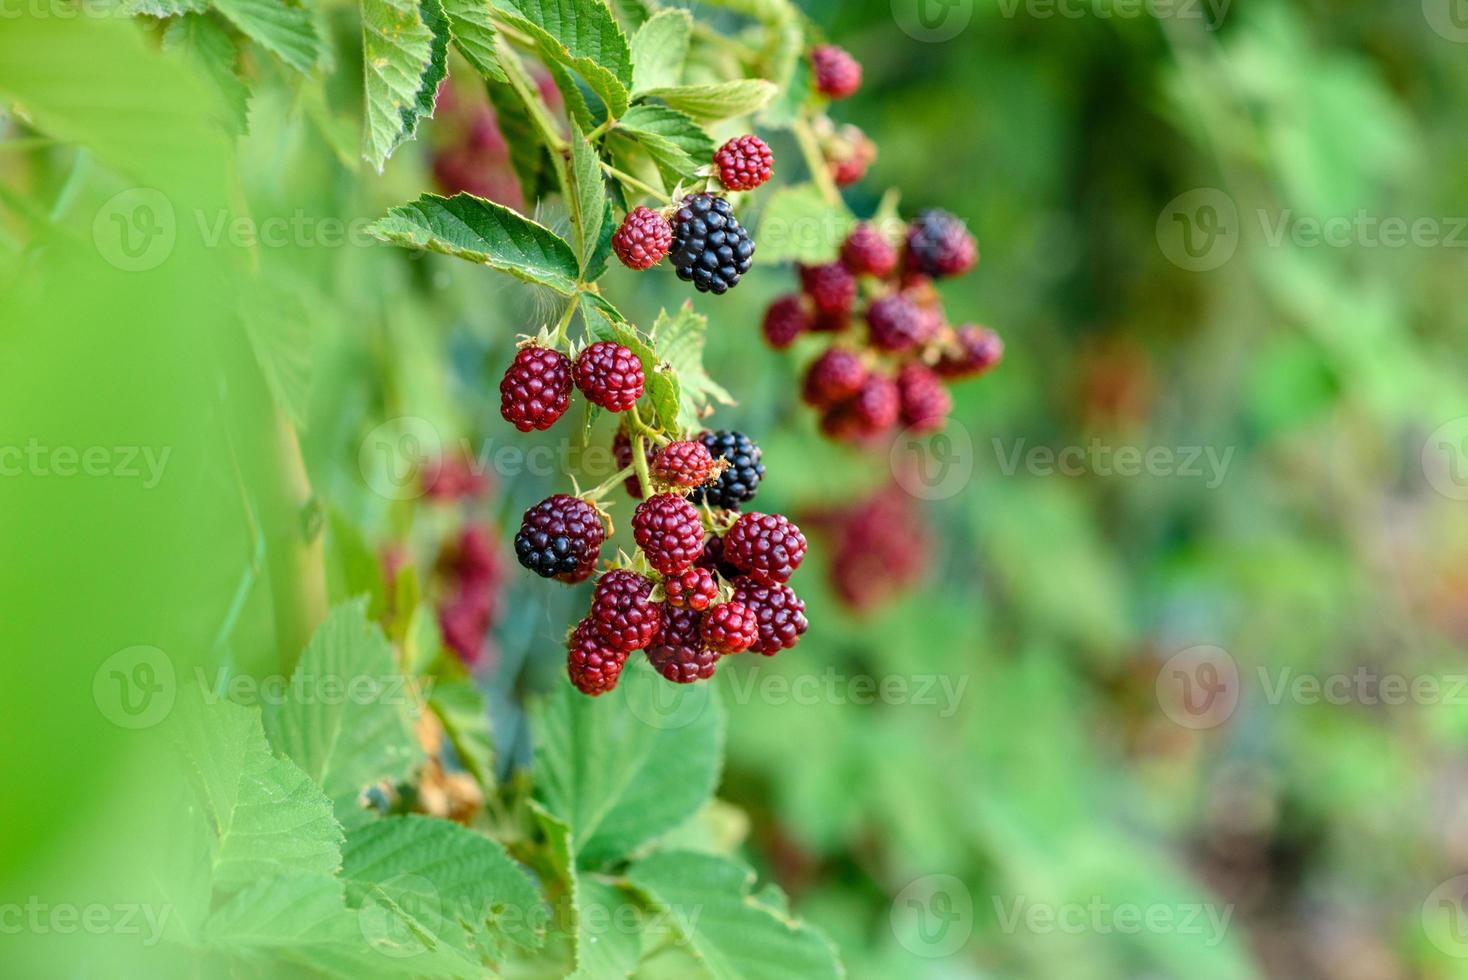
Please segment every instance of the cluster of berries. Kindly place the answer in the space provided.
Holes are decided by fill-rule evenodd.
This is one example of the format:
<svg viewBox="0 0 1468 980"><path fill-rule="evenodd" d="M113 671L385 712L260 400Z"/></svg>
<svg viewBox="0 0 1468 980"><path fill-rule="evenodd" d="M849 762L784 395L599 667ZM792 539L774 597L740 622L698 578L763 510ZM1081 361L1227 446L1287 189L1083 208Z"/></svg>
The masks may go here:
<svg viewBox="0 0 1468 980"><path fill-rule="evenodd" d="M519 347L500 384L502 417L523 432L548 429L568 411L573 386L594 404L613 412L625 412L643 395L646 377L641 361L630 348L612 341L597 341L574 353L574 358L537 340L531 340Z"/></svg>
<svg viewBox="0 0 1468 980"><path fill-rule="evenodd" d="M574 686L590 696L614 688L630 653L642 649L653 667L670 682L689 683L711 677L721 656L747 651L771 655L794 645L807 628L803 603L786 583L805 557L808 543L798 527L783 516L737 510L754 496L764 472L758 447L742 433L720 431L668 443L652 453L647 469L650 494L637 505L631 523L637 554L598 576L588 614L569 632L568 673ZM558 493L529 508L514 542L520 563L540 576L575 583L591 577L607 535L606 520L594 500ZM615 448L620 459L630 459L634 450L623 432ZM627 490L642 499L642 482L629 479Z"/></svg>
<svg viewBox="0 0 1468 980"><path fill-rule="evenodd" d="M942 210L928 210L904 229L900 246L876 224L858 224L845 239L836 262L798 268L802 293L781 296L766 311L762 327L765 340L776 349L787 348L806 332L827 335L835 339L810 365L803 380L802 400L822 413L821 430L834 440L860 442L876 437L900 422L918 433L942 428L953 405L945 381L979 375L999 361L1003 343L993 330L973 325L949 326L934 281L966 272L977 262L977 245L960 220ZM859 319L861 330L850 329Z"/></svg>
<svg viewBox="0 0 1468 980"><path fill-rule="evenodd" d="M640 271L653 267L671 253L674 270L680 279L692 282L698 291L722 294L737 284L752 264L755 245L747 230L740 225L727 198L699 191L660 211L641 205L630 210L612 237L613 251L626 267ZM729 140L714 153L713 167L723 188L730 191L749 191L765 183L772 175L773 157L769 147L757 136L747 135Z"/></svg>
<svg viewBox="0 0 1468 980"><path fill-rule="evenodd" d="M860 181L876 158L877 148L861 129L851 124L836 125L827 115L822 114L813 121L813 129L822 154L835 185L846 186ZM860 88L863 73L860 63L842 48L828 44L814 47L809 54L816 91L833 101L850 97Z"/></svg>

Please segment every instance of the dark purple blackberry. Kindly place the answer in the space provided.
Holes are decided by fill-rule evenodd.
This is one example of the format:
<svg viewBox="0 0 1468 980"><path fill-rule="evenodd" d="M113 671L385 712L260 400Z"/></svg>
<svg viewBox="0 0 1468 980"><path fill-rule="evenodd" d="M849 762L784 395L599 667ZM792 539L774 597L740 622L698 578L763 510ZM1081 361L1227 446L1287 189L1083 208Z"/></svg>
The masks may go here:
<svg viewBox="0 0 1468 980"><path fill-rule="evenodd" d="M679 278L693 283L697 291L721 294L736 285L751 266L755 245L748 232L738 223L727 200L704 192L686 197L673 219L673 241L671 256L675 271Z"/></svg>
<svg viewBox="0 0 1468 980"><path fill-rule="evenodd" d="M593 505L582 499L564 494L557 494L543 500L525 512L521 527L514 540L515 551L521 565L543 577L573 583L585 580L593 570L606 534L602 518Z"/></svg>
<svg viewBox="0 0 1468 980"><path fill-rule="evenodd" d="M730 464L712 484L695 489L689 497L696 504L705 503L718 508L738 509L742 504L754 498L765 472L759 447L748 436L736 431L720 430L701 434L699 439L709 450L715 461L724 460Z"/></svg>

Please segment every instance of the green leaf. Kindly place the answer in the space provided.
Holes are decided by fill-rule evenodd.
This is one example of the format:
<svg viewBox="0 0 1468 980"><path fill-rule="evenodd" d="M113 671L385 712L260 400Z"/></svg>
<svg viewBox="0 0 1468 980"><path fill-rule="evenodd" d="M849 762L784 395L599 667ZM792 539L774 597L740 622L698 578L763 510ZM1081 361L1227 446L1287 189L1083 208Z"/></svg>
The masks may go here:
<svg viewBox="0 0 1468 980"><path fill-rule="evenodd" d="M322 41L317 35L311 11L303 6L289 5L281 0L212 0L212 6L242 32L298 71L306 74L319 62L322 51Z"/></svg>
<svg viewBox="0 0 1468 980"><path fill-rule="evenodd" d="M611 199L608 197L603 200L603 214L600 234L590 257L583 269L582 278L584 282L594 282L606 272L612 252L611 241L617 225Z"/></svg>
<svg viewBox="0 0 1468 980"><path fill-rule="evenodd" d="M509 20L535 40L543 55L568 67L580 74L603 101L614 118L623 114L628 106L628 88L631 83L631 56L627 40L607 7L598 0L496 0Z"/></svg>
<svg viewBox="0 0 1468 980"><path fill-rule="evenodd" d="M159 18L169 18L191 13L196 14L206 13L210 5L208 0L125 0L120 7L121 11L128 16L144 15Z"/></svg>
<svg viewBox="0 0 1468 980"><path fill-rule="evenodd" d="M678 423L678 410L680 398L679 379L660 358L650 341L603 300L590 294L582 294L582 313L590 333L598 340L613 340L627 347L637 355L643 367L645 378L645 396L653 407L657 426L670 432L676 430Z"/></svg>
<svg viewBox="0 0 1468 980"><path fill-rule="evenodd" d="M490 19L488 0L443 0L443 8L455 46L475 70L483 77L502 82L507 78L499 64L496 48L496 32Z"/></svg>
<svg viewBox="0 0 1468 980"><path fill-rule="evenodd" d="M429 706L441 722L464 768L484 787L492 787L495 781L493 766L494 753L493 738L486 700L470 678L440 678L433 685L429 699Z"/></svg>
<svg viewBox="0 0 1468 980"><path fill-rule="evenodd" d="M299 431L307 428L312 374L312 339L310 329L310 314L300 294L291 287L286 279L275 277L261 278L242 308L242 317L248 338L274 400Z"/></svg>
<svg viewBox="0 0 1468 980"><path fill-rule="evenodd" d="M532 712L532 731L535 744L534 777L536 796L545 807L570 825L579 866L592 868L627 857L639 846L678 826L697 812L711 796L719 775L724 725L722 706L708 685L673 688L642 663L628 665L616 690L592 700L564 683Z"/></svg>
<svg viewBox="0 0 1468 980"><path fill-rule="evenodd" d="M363 789L384 779L396 781L406 777L422 755L413 730L418 707L417 698L398 669L390 645L380 629L366 618L364 601L357 600L335 608L312 637L293 674L287 696L266 713L265 726L273 745L292 759L323 788L334 803L338 819L350 827L370 815L358 802Z"/></svg>
<svg viewBox="0 0 1468 980"><path fill-rule="evenodd" d="M632 88L634 94L656 88L677 86L680 81L692 31L692 17L685 9L662 10L641 26L631 41L631 54L633 67Z"/></svg>
<svg viewBox="0 0 1468 980"><path fill-rule="evenodd" d="M571 149L569 166L566 170L566 199L572 225L576 233L577 250L581 260L584 280L600 240L603 222L606 212L607 196L599 157L579 129L573 126L570 138Z"/></svg>
<svg viewBox="0 0 1468 980"><path fill-rule="evenodd" d="M533 949L543 938L532 927L541 898L527 874L491 839L450 821L409 814L374 821L349 834L342 852L342 877L346 882L348 904L390 918L405 933L428 950L448 947L474 962L498 960L504 953L504 940Z"/></svg>
<svg viewBox="0 0 1468 980"><path fill-rule="evenodd" d="M213 839L213 881L216 887L231 888L250 884L261 877L335 872L340 864L341 829L334 818L330 801L302 770L291 761L274 757L266 740L259 711L220 699L208 704L205 693L189 690L181 693L175 712L172 734L200 794Z"/></svg>
<svg viewBox="0 0 1468 980"><path fill-rule="evenodd" d="M755 262L766 265L792 261L816 264L831 261L856 220L845 205L832 205L812 183L780 188L764 207L756 239L759 244Z"/></svg>
<svg viewBox="0 0 1468 980"><path fill-rule="evenodd" d="M768 105L777 92L777 87L771 82L761 79L743 79L722 83L656 88L643 92L645 96L659 98L670 107L683 111L696 118L713 121L746 115L757 111Z"/></svg>
<svg viewBox="0 0 1468 980"><path fill-rule="evenodd" d="M790 917L780 902L749 894L756 877L751 869L730 859L705 853L669 851L655 853L633 864L626 874L629 882L657 908L666 912L683 940L715 980L812 980L845 976L830 940L812 927Z"/></svg>
<svg viewBox="0 0 1468 980"><path fill-rule="evenodd" d="M609 978L630 976L641 956L641 929L628 927L641 919L636 905L625 892L613 886L578 873L575 877L573 899L577 917L575 948L576 970L569 976L575 980L603 980Z"/></svg>
<svg viewBox="0 0 1468 980"><path fill-rule="evenodd" d="M683 431L697 430L710 399L726 405L735 404L729 393L709 377L703 364L703 359L708 321L707 317L695 312L690 300L673 317L662 311L653 327L654 340L671 373L678 381L680 398L677 419L678 428Z"/></svg>
<svg viewBox="0 0 1468 980"><path fill-rule="evenodd" d="M568 117L574 124L586 131L593 129L598 125L598 119L587 99L577 76L564 66L554 61L548 61L545 66L557 88L564 100Z"/></svg>
<svg viewBox="0 0 1468 980"><path fill-rule="evenodd" d="M714 142L697 122L687 114L665 106L650 104L633 107L607 136L614 146L619 142L631 142L646 152L665 174L675 178L667 182L669 189L680 179L691 181L699 168L708 164L715 151Z"/></svg>
<svg viewBox="0 0 1468 980"><path fill-rule="evenodd" d="M379 173L394 149L414 136L420 115L431 115L433 94L444 73L447 27L437 0L361 0L364 59L366 122L364 134L364 156ZM435 34L434 22L442 24L441 34Z"/></svg>
<svg viewBox="0 0 1468 980"><path fill-rule="evenodd" d="M542 142L524 104L511 86L506 83L487 82L486 91L495 110L499 126L509 148L511 162L526 200L534 200L550 192L553 180L549 172L552 166L551 156Z"/></svg>
<svg viewBox="0 0 1468 980"><path fill-rule="evenodd" d="M319 940L324 925L347 915L344 883L329 874L295 874L262 879L241 890L210 916L206 928L207 942L217 946L253 947L292 946Z"/></svg>
<svg viewBox="0 0 1468 980"><path fill-rule="evenodd" d="M164 51L180 52L217 86L226 109L225 123L229 132L235 135L243 134L247 128L249 88L236 72L235 68L239 53L234 40L225 26L214 15L187 13L170 21L163 37Z"/></svg>
<svg viewBox="0 0 1468 980"><path fill-rule="evenodd" d="M569 296L576 292L578 264L570 245L550 230L498 204L461 193L449 199L430 194L391 210L388 215L372 224L368 230L378 238L400 246L434 251L484 264L532 283L546 286Z"/></svg>

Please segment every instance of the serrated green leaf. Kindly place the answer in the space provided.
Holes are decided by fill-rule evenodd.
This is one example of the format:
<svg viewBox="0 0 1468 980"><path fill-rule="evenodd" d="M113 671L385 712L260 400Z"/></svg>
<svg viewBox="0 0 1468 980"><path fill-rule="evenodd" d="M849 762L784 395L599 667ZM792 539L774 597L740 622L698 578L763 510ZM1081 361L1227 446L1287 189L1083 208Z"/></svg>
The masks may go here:
<svg viewBox="0 0 1468 980"><path fill-rule="evenodd" d="M589 103L577 76L566 67L554 61L548 61L545 66L563 99L568 117L585 132L593 129L598 123L597 117Z"/></svg>
<svg viewBox="0 0 1468 980"><path fill-rule="evenodd" d="M496 47L496 32L490 19L488 0L443 0L443 8L455 46L475 70L483 77L502 82L507 80L499 62Z"/></svg>
<svg viewBox="0 0 1468 980"><path fill-rule="evenodd" d="M493 768L494 748L487 703L483 695L470 678L440 678L433 685L428 704L442 724L464 768L485 788L493 787L495 781Z"/></svg>
<svg viewBox="0 0 1468 980"><path fill-rule="evenodd" d="M686 303L675 316L669 316L665 311L661 312L653 327L653 335L657 348L670 371L678 379L680 400L677 415L677 428L685 432L698 429L710 399L729 406L735 403L729 393L709 377L703 363L708 318L694 311L691 301Z"/></svg>
<svg viewBox="0 0 1468 980"><path fill-rule="evenodd" d="M728 82L710 84L655 88L644 92L644 96L660 98L667 105L700 119L714 121L746 115L760 110L770 103L778 90L774 84L764 79L741 79Z"/></svg>
<svg viewBox="0 0 1468 980"><path fill-rule="evenodd" d="M567 206L576 238L577 251L581 261L582 277L585 282L600 241L607 203L606 190L599 157L578 128L573 125L570 137L570 159L564 170L564 188Z"/></svg>
<svg viewBox="0 0 1468 980"><path fill-rule="evenodd" d="M211 915L206 928L207 941L212 945L226 947L274 947L307 944L320 939L323 927L331 921L348 915L343 882L333 876L321 874L296 874L262 879L241 890Z"/></svg>
<svg viewBox="0 0 1468 980"><path fill-rule="evenodd" d="M627 40L607 7L598 0L496 0L498 6L512 23L533 38L544 56L563 64L580 74L606 105L612 116L617 117L626 111L631 80L631 56Z"/></svg>
<svg viewBox="0 0 1468 980"><path fill-rule="evenodd" d="M428 194L391 210L388 215L369 226L369 231L382 240L405 247L423 249L463 258L509 273L525 281L546 286L569 296L575 293L579 265L570 245L550 230L498 204L461 193L451 198Z"/></svg>
<svg viewBox="0 0 1468 980"><path fill-rule="evenodd" d="M552 162L549 152L541 141L524 105L512 87L506 83L486 82L486 91L495 110L498 124L509 148L511 164L520 183L525 200L534 200L551 191L554 179L550 174Z"/></svg>
<svg viewBox="0 0 1468 980"><path fill-rule="evenodd" d="M233 890L263 877L304 874L333 874L340 865L342 834L327 797L294 762L274 756L264 734L259 710L220 699L209 702L204 693L191 689L181 692L170 732L188 763L188 771L197 786L213 839L213 881L216 887Z"/></svg>
<svg viewBox="0 0 1468 980"><path fill-rule="evenodd" d="M541 944L542 938L532 927L541 898L527 874L493 840L451 821L409 814L374 821L348 834L342 853L342 872L349 906L372 910L400 927L403 935L426 949L450 948L473 962L499 960L505 952L504 939L530 949Z"/></svg>
<svg viewBox="0 0 1468 980"><path fill-rule="evenodd" d="M120 6L121 11L128 16L144 15L159 18L168 18L190 13L199 14L207 12L210 5L208 0L126 0Z"/></svg>
<svg viewBox="0 0 1468 980"><path fill-rule="evenodd" d="M575 951L576 970L568 976L573 980L599 980L630 976L641 955L640 913L635 904L625 892L611 885L578 873L575 877L574 903L577 916Z"/></svg>
<svg viewBox="0 0 1468 980"><path fill-rule="evenodd" d="M594 282L606 272L612 252L612 237L615 232L617 224L610 196L603 199L603 214L600 233L590 258L583 270L582 277L584 282Z"/></svg>
<svg viewBox="0 0 1468 980"><path fill-rule="evenodd" d="M249 87L237 74L235 68L239 53L234 39L219 18L208 14L187 13L170 21L163 37L163 47L167 51L180 53L194 64L218 87L226 112L224 121L229 132L238 136L246 131L248 116Z"/></svg>
<svg viewBox="0 0 1468 980"><path fill-rule="evenodd" d="M591 294L582 294L582 314L593 337L613 340L632 350L642 364L645 378L645 396L652 407L658 428L673 432L677 426L679 398L679 378L669 370L648 339L598 297Z"/></svg>
<svg viewBox="0 0 1468 980"><path fill-rule="evenodd" d="M420 115L425 114L425 81L435 74L442 79L442 55L447 36L438 37L424 15L425 5L415 0L361 0L366 120L364 132L364 157L379 173L394 150L414 135ZM435 0L425 0L428 11L442 13ZM432 89L427 92L427 114L432 115Z"/></svg>
<svg viewBox="0 0 1468 980"><path fill-rule="evenodd" d="M357 600L335 608L312 637L293 674L286 696L267 710L264 723L272 745L287 755L324 789L333 802L338 819L350 828L367 817L358 799L365 788L384 779L396 781L406 777L422 755L413 728L419 707L417 698L398 669L391 647L380 629L366 618L365 602Z"/></svg>
<svg viewBox="0 0 1468 980"><path fill-rule="evenodd" d="M724 721L722 706L708 685L677 687L667 684L643 663L629 663L617 688L605 696L589 699L564 683L531 713L535 746L534 779L536 796L545 807L570 825L579 866L591 869L625 857L638 847L677 826L697 812L710 797L719 777Z"/></svg>
<svg viewBox="0 0 1468 980"><path fill-rule="evenodd" d="M841 977L845 975L829 939L812 927L790 917L780 904L763 901L749 893L756 876L748 867L724 857L694 852L662 851L634 863L627 871L627 880L657 908L667 913L685 942L715 980L811 980Z"/></svg>
<svg viewBox="0 0 1468 980"><path fill-rule="evenodd" d="M670 9L659 12L641 26L631 41L631 54L633 67L632 88L634 94L661 87L675 87L681 82L683 66L687 53L692 30L692 16L684 9Z"/></svg>
<svg viewBox="0 0 1468 980"><path fill-rule="evenodd" d="M308 73L320 61L323 43L317 34L311 11L304 7L286 4L283 0L211 0L212 6L243 33L299 72Z"/></svg>
<svg viewBox="0 0 1468 980"><path fill-rule="evenodd" d="M697 122L687 114L662 105L648 104L633 107L607 136L609 144L614 147L630 145L645 152L663 173L666 186L670 189L680 180L691 181L699 168L708 164L715 150L714 142Z"/></svg>
<svg viewBox="0 0 1468 980"><path fill-rule="evenodd" d="M794 261L814 264L832 261L856 220L844 204L833 204L827 201L819 189L812 184L803 184L780 189L769 200L763 210L756 239L759 243L755 261L763 265Z"/></svg>

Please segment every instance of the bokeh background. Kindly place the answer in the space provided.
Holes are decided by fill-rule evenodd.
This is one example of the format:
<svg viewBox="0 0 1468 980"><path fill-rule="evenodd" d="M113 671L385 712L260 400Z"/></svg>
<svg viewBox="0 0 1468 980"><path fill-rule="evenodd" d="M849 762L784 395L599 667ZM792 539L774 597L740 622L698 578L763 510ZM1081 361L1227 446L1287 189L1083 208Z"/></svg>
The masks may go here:
<svg viewBox="0 0 1468 980"><path fill-rule="evenodd" d="M757 339L763 306L792 286L789 268L761 268L725 299L697 301L711 319L709 365L740 401L718 419L759 439L769 471L761 503L809 519L818 542L797 580L813 626L796 650L765 662L731 664L716 681L731 711L722 814L750 860L838 943L852 977L1396 980L1468 976L1468 683L1468 393L1468 170L1468 11L1459 0L1345 2L1048 0L803 0L811 19L865 63L865 88L833 113L866 129L880 155L848 199L859 215L896 187L905 213L940 205L966 218L982 245L979 269L944 290L952 317L992 325L1006 338L1004 364L959 396L946 438L871 454L823 443L797 397L802 354L771 353ZM353 559L435 537L374 480L373 432L399 415L426 420L443 446L487 450L492 488L472 517L500 528L563 481L520 450L560 436L520 437L498 418L495 382L517 336L541 326L547 312L508 278L387 248L351 231L434 181L434 161L463 136L443 117L378 176L359 168L324 90L293 99L265 73L236 156L204 124L187 79L114 21L48 19L0 27L0 94L28 102L34 117L7 119L0 148L1 442L173 447L169 480L0 480L0 718L8 758L0 768L0 880L7 894L101 894L143 872L117 844L147 833L151 770L92 703L99 654L146 643L167 648L180 670L224 655L248 671L297 649L324 600L301 579L299 552L322 526L336 590ZM527 760L524 701L562 681L561 633L582 598L508 572L478 681L490 692L502 776ZM119 194L138 184L111 169L118 159L166 187L178 222L204 219L145 283L99 243ZM207 224L240 210L304 222L278 246L200 245ZM615 273L606 288L638 323L687 298L672 275ZM254 319L248 343L302 354L300 370L260 378L218 325L241 309ZM859 506L888 559L876 568L830 567ZM299 444L274 413L272 397L296 407ZM212 176L233 167L243 201L225 196ZM347 230L337 245L312 236L333 219Z"/></svg>

